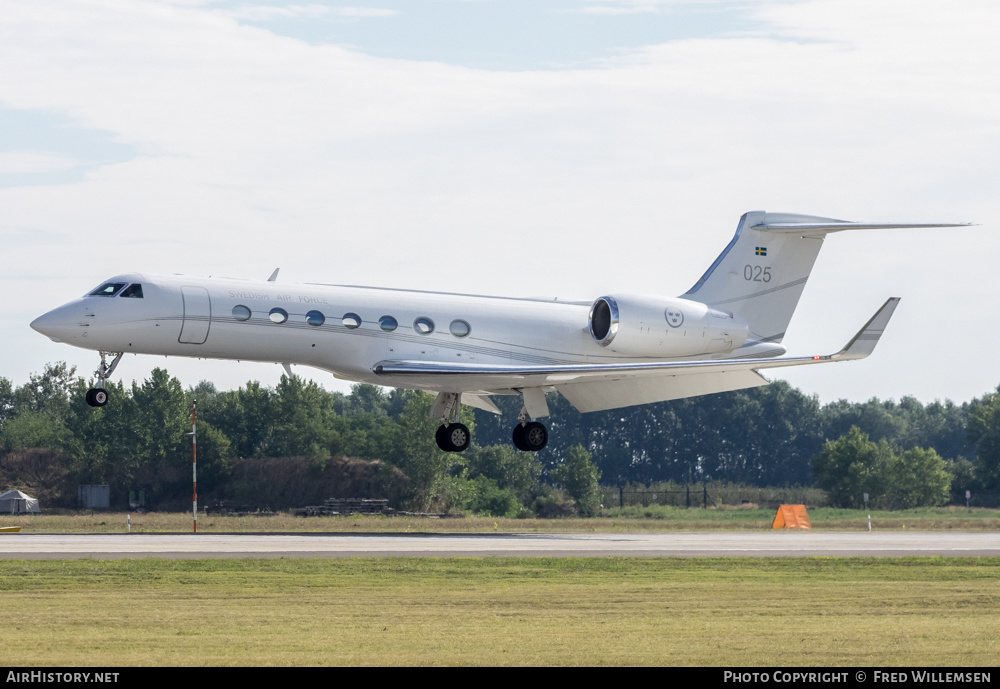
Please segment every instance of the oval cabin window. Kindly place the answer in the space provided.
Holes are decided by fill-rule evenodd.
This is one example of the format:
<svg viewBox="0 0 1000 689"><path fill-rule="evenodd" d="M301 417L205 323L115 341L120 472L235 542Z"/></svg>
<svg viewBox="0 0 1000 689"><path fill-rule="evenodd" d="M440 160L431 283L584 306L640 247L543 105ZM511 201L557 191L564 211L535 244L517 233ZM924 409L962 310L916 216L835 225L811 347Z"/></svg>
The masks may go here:
<svg viewBox="0 0 1000 689"><path fill-rule="evenodd" d="M458 338L466 337L471 331L470 325L464 320L457 319L451 322L450 329L451 334Z"/></svg>

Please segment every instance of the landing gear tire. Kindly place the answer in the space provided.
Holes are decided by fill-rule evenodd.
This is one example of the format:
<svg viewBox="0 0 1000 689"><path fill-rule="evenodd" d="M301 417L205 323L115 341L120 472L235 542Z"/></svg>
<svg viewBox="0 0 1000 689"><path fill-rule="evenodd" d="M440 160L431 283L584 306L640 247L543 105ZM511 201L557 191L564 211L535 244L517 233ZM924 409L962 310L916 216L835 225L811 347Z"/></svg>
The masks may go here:
<svg viewBox="0 0 1000 689"><path fill-rule="evenodd" d="M512 437L513 443L518 450L525 451L530 451L525 442L525 426L519 422L513 429Z"/></svg>
<svg viewBox="0 0 1000 689"><path fill-rule="evenodd" d="M88 389L86 396L86 400L89 405L93 407L102 407L106 405L108 401L108 395L105 389L99 388Z"/></svg>
<svg viewBox="0 0 1000 689"><path fill-rule="evenodd" d="M447 452L461 452L468 448L471 443L471 433L466 425L459 423L453 423L446 426L444 425L440 426L436 432L436 441L440 449Z"/></svg>
<svg viewBox="0 0 1000 689"><path fill-rule="evenodd" d="M513 442L516 448L522 451L536 452L544 448L547 444L548 435L546 427L541 422L531 422L523 425L519 423L514 427L512 436Z"/></svg>

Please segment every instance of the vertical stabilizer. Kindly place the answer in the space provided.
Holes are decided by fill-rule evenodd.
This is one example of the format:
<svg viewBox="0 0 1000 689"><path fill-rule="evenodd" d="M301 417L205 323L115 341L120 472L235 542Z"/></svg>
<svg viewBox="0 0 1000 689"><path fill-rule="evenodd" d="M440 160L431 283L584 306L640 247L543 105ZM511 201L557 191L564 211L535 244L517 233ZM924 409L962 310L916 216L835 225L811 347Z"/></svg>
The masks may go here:
<svg viewBox="0 0 1000 689"><path fill-rule="evenodd" d="M753 341L781 342L823 242L823 234L803 236L769 232L763 228L774 215L755 210L742 216L734 238L694 287L682 296L739 315L747 321ZM825 219L781 214L782 219L821 220Z"/></svg>

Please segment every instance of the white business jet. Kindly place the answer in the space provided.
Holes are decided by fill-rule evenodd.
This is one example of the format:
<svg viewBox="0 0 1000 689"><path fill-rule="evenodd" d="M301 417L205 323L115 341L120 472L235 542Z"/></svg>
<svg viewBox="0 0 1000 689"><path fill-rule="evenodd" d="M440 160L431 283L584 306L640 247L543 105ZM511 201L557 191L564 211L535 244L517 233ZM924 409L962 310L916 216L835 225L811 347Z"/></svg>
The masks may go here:
<svg viewBox="0 0 1000 689"><path fill-rule="evenodd" d="M51 339L101 353L96 386L87 393L88 404L100 407L108 402L105 384L125 353L257 361L305 365L331 372L340 379L436 392L430 416L442 420L435 439L443 451L463 451L471 442L470 430L457 420L460 403L500 414L490 395L520 395L524 402L512 435L516 448L536 452L548 443L547 428L537 420L549 415L545 392L557 391L582 413L766 385L759 370L858 359L871 355L899 300L891 297L840 351L825 356L786 357L781 342L826 234L845 230L958 226L954 224L865 224L818 217L757 211L744 214L731 242L693 287L679 298L614 293L584 303L319 284L278 284L277 269L267 281L123 273L108 280L88 294L38 317L30 326Z"/></svg>

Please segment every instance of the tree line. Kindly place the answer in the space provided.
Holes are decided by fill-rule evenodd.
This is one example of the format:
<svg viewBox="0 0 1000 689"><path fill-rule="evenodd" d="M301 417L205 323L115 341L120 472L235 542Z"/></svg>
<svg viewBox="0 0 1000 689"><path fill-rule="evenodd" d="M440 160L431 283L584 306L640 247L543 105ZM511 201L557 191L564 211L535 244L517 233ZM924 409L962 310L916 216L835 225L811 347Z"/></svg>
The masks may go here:
<svg viewBox="0 0 1000 689"><path fill-rule="evenodd" d="M495 514L539 513L594 512L599 504L598 483L618 486L667 482L727 481L762 486L815 485L828 491L834 504L854 507L862 490L886 508L964 500L965 490L974 491L976 504L996 504L1000 490L1000 391L965 403L876 400L825 404L780 381L758 388L581 415L558 395L549 395L549 446L539 453L518 452L509 440L521 400L516 396L495 396L503 417L463 406L461 419L473 432L474 446L462 454L442 453L433 439L437 423L427 417L434 396L425 393L357 384L349 394L331 392L298 376L284 376L273 389L252 381L236 390L220 391L207 381L187 389L161 368L140 384L109 383L109 405L94 409L83 402L89 384L63 363L50 364L19 388L0 377L0 444L7 453L42 447L54 449L81 482L108 483L119 497L138 486L160 497L190 486L190 413L193 400L198 404L199 490L209 494L226 486L240 462L287 457L302 457L314 472L322 472L332 457L348 457L383 463L400 476L393 489L403 504L416 509L467 509Z"/></svg>

